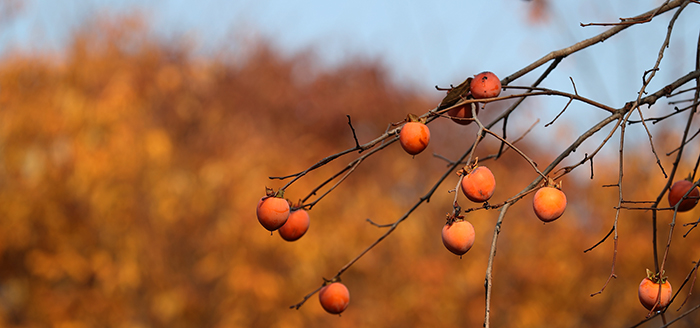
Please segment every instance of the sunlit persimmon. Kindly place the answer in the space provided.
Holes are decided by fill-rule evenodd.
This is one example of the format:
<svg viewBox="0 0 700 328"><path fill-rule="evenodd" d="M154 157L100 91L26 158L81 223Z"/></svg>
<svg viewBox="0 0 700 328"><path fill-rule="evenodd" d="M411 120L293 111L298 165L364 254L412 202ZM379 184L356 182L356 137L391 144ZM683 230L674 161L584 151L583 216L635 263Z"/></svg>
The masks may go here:
<svg viewBox="0 0 700 328"><path fill-rule="evenodd" d="M310 219L309 215L307 211L303 209L299 209L291 212L285 224L279 228L279 233L282 238L287 241L295 241L302 237L307 231L310 225Z"/></svg>
<svg viewBox="0 0 700 328"><path fill-rule="evenodd" d="M467 198L474 202L484 202L490 199L495 191L496 185L495 177L487 167L483 166L478 166L463 177L461 184L461 189Z"/></svg>
<svg viewBox="0 0 700 328"><path fill-rule="evenodd" d="M284 225L288 218L290 210L289 203L284 199L280 197L270 196L265 196L260 199L258 203L256 213L259 221L268 231L273 231L278 229Z"/></svg>
<svg viewBox="0 0 700 328"><path fill-rule="evenodd" d="M319 293L319 299L321 304L325 311L332 314L340 314L346 309L349 304L350 298L349 291L345 285L339 282L334 282L327 285L322 288Z"/></svg>
<svg viewBox="0 0 700 328"><path fill-rule="evenodd" d="M672 296L672 288L670 282L664 278L659 279L656 275L650 274L650 270L647 270L648 274L641 282L638 289L638 296L641 303L646 309L651 310L653 309L659 311L665 309L670 303ZM659 297L659 285L661 285L660 301L658 305L654 307Z"/></svg>
<svg viewBox="0 0 700 328"><path fill-rule="evenodd" d="M674 207L688 191L693 185L692 181L686 180L679 180L674 183L671 187L668 194L668 198L670 206ZM700 196L700 192L697 187L694 187L692 191L688 195L680 204L678 207L678 212L685 212L693 209L696 205Z"/></svg>
<svg viewBox="0 0 700 328"><path fill-rule="evenodd" d="M446 113L451 119L453 121L461 125L467 125L473 122L472 117L471 104L466 104L451 109ZM480 107L478 103L474 103L475 107L475 111L478 115L479 111L479 107Z"/></svg>
<svg viewBox="0 0 700 328"><path fill-rule="evenodd" d="M442 240L445 247L453 253L460 256L464 254L473 246L475 239L475 231L473 226L470 222L463 220L455 220L444 225L442 229Z"/></svg>
<svg viewBox="0 0 700 328"><path fill-rule="evenodd" d="M550 222L559 218L565 211L567 204L567 200L565 195L560 189L553 187L547 186L539 189L535 194L533 200L533 208L535 213L540 220L544 222Z"/></svg>
<svg viewBox="0 0 700 328"><path fill-rule="evenodd" d="M420 122L409 122L404 124L400 131L399 140L402 147L408 154L413 155L419 154L421 152L427 147L430 140L430 130L426 125Z"/></svg>
<svg viewBox="0 0 700 328"><path fill-rule="evenodd" d="M490 72L483 72L476 75L471 82L470 89L471 94L475 99L490 98L496 97L500 94L502 86L500 80L494 73Z"/></svg>

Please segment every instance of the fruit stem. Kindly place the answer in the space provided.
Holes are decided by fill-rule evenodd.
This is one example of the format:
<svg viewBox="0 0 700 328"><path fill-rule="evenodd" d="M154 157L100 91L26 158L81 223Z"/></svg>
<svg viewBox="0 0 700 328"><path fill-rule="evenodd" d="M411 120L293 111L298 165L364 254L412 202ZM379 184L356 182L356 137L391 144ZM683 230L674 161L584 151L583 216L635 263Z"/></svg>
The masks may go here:
<svg viewBox="0 0 700 328"><path fill-rule="evenodd" d="M416 122L425 124L426 120L425 118L421 118L421 117L415 114L411 113L409 113L406 118L405 121L405 122L409 123L412 122Z"/></svg>

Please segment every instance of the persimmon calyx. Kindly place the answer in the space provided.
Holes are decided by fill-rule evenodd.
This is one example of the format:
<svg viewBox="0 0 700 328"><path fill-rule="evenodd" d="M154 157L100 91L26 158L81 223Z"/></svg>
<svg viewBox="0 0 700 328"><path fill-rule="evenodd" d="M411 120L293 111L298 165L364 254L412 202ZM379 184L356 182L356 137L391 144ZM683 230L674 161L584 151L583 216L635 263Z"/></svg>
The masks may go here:
<svg viewBox="0 0 700 328"><path fill-rule="evenodd" d="M284 196L284 189L281 189L275 192L274 189L268 187L264 187L266 188L266 198L274 197L277 198L283 198Z"/></svg>
<svg viewBox="0 0 700 328"><path fill-rule="evenodd" d="M301 199L299 199L298 202L294 203L293 204L290 200L290 209L295 210L303 209L304 207L304 205Z"/></svg>
<svg viewBox="0 0 700 328"><path fill-rule="evenodd" d="M456 211L451 214L447 214L446 224L449 225L451 225L455 223L455 222L464 221L464 217L463 215L459 215L461 211L461 208L460 211Z"/></svg>
<svg viewBox="0 0 700 328"><path fill-rule="evenodd" d="M692 183L694 183L694 181L692 179L692 172L689 172L686 178L684 179Z"/></svg>
<svg viewBox="0 0 700 328"><path fill-rule="evenodd" d="M322 278L324 282L323 285L324 287L333 283L337 282L341 282L341 278L338 276L337 276L330 279Z"/></svg>
<svg viewBox="0 0 700 328"><path fill-rule="evenodd" d="M646 269L647 278L653 282L659 284L664 284L668 278L667 276L664 276L664 272L658 274L648 269Z"/></svg>
<svg viewBox="0 0 700 328"><path fill-rule="evenodd" d="M466 165L458 172L458 174L466 176L467 175L472 172L472 171L478 167L478 162L479 158L477 157L475 157L474 162Z"/></svg>
<svg viewBox="0 0 700 328"><path fill-rule="evenodd" d="M559 183L556 183L552 178L548 177L547 177L543 187L550 187L555 188L561 190L563 180L560 180Z"/></svg>

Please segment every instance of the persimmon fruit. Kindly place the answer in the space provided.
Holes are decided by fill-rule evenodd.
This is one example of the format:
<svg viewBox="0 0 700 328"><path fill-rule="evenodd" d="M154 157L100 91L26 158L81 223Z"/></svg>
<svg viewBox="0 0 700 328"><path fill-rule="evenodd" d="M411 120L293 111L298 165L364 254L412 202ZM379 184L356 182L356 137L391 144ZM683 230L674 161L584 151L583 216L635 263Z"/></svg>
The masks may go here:
<svg viewBox="0 0 700 328"><path fill-rule="evenodd" d="M693 185L692 181L686 180L677 180L671 187L668 194L668 198L670 206L674 207L688 191ZM700 196L700 192L696 186L690 192L686 198L682 201L678 207L678 212L685 212L693 209L696 205Z"/></svg>
<svg viewBox="0 0 700 328"><path fill-rule="evenodd" d="M475 231L473 226L470 222L463 220L455 220L445 224L442 229L442 240L445 247L453 253L460 256L464 254L473 246L475 239Z"/></svg>
<svg viewBox="0 0 700 328"><path fill-rule="evenodd" d="M565 212L567 201L565 194L558 188L550 186L546 186L539 189L535 194L533 200L533 208L536 215L542 222L550 222L559 218Z"/></svg>
<svg viewBox="0 0 700 328"><path fill-rule="evenodd" d="M270 231L276 230L283 226L289 217L290 210L289 203L283 198L276 196L265 196L260 199L257 206L256 212L258 220L263 227Z"/></svg>
<svg viewBox="0 0 700 328"><path fill-rule="evenodd" d="M490 98L496 97L500 94L502 86L499 78L493 73L486 71L488 72L483 72L476 75L471 82L470 89L471 94L475 99Z"/></svg>
<svg viewBox="0 0 700 328"><path fill-rule="evenodd" d="M399 134L399 140L402 147L408 154L413 155L419 154L421 152L427 147L430 140L430 130L423 122L409 122L404 124Z"/></svg>
<svg viewBox="0 0 700 328"><path fill-rule="evenodd" d="M638 296L641 303L646 309L651 310L653 309L657 311L665 309L670 303L672 296L672 288L670 282L664 278L658 279L655 275L650 274L641 281L638 290ZM659 285L661 285L660 303L654 308L659 296ZM651 271L647 270L648 274Z"/></svg>
<svg viewBox="0 0 700 328"><path fill-rule="evenodd" d="M290 242L298 240L300 238L307 232L310 225L310 219L309 215L307 211L303 209L298 209L291 212L288 218L284 224L278 230L281 237L285 240Z"/></svg>
<svg viewBox="0 0 700 328"><path fill-rule="evenodd" d="M464 176L461 182L461 188L466 197L473 202L485 202L491 198L496 188L496 182L493 174L486 166L478 166Z"/></svg>
<svg viewBox="0 0 700 328"><path fill-rule="evenodd" d="M461 125L468 125L474 121L469 119L474 118L472 117L471 104L466 104L451 109L446 113L451 119L454 122ZM478 115L479 111L479 107L480 107L478 103L474 103L475 107L476 107L475 111Z"/></svg>
<svg viewBox="0 0 700 328"><path fill-rule="evenodd" d="M324 310L332 314L341 314L347 307L349 305L350 297L349 291L345 285L339 282L334 282L322 287L319 293L319 300Z"/></svg>

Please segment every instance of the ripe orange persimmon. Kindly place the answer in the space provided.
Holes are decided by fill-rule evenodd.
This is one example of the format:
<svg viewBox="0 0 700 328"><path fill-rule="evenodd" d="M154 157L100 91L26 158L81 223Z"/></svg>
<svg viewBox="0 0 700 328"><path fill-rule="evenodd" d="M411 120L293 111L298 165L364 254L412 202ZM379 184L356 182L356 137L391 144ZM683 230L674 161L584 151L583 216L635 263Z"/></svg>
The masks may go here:
<svg viewBox="0 0 700 328"><path fill-rule="evenodd" d="M491 170L484 166L478 166L463 177L461 184L461 189L467 198L474 202L484 202L490 199L495 191L496 182Z"/></svg>
<svg viewBox="0 0 700 328"><path fill-rule="evenodd" d="M670 189L668 194L668 198L670 206L674 207L688 191L693 185L692 181L686 180L679 180L674 183ZM681 203L678 207L678 212L685 212L693 209L696 205L700 196L700 192L696 186Z"/></svg>
<svg viewBox="0 0 700 328"><path fill-rule="evenodd" d="M467 120L462 118L472 118L471 104L467 104L450 109L447 113L448 116L450 116L451 120L461 125L467 125L473 122L472 120ZM479 109L480 107L478 103L474 103L476 108L475 110L478 115Z"/></svg>
<svg viewBox="0 0 700 328"><path fill-rule="evenodd" d="M483 72L476 75L471 82L470 89L472 96L476 99L497 97L500 94L502 85L498 77L494 73L490 72Z"/></svg>
<svg viewBox="0 0 700 328"><path fill-rule="evenodd" d="M535 213L540 220L544 222L550 222L559 218L566 209L567 201L565 194L557 188L549 186L546 186L539 189L535 194L533 200L533 208Z"/></svg>
<svg viewBox="0 0 700 328"><path fill-rule="evenodd" d="M654 274L647 270L647 276L641 282L638 289L638 296L641 303L647 310L652 310L652 308L656 311L662 310L669 305L672 297L672 288L670 282L664 277L660 279ZM660 303L654 308L654 306L658 299L659 291L659 284L661 284Z"/></svg>
<svg viewBox="0 0 700 328"><path fill-rule="evenodd" d="M470 222L463 220L454 220L444 225L442 229L442 240L445 247L453 253L460 256L464 254L473 246L475 239L475 231L473 226Z"/></svg>
<svg viewBox="0 0 700 328"><path fill-rule="evenodd" d="M285 224L279 228L279 233L282 238L287 241L295 241L302 237L307 231L310 225L310 219L309 215L307 211L303 209L299 209L291 212Z"/></svg>
<svg viewBox="0 0 700 328"><path fill-rule="evenodd" d="M415 155L423 151L427 147L430 140L430 131L424 123L410 121L402 126L399 136L399 140L402 147L408 154Z"/></svg>
<svg viewBox="0 0 700 328"><path fill-rule="evenodd" d="M350 298L349 291L345 285L339 282L334 282L325 286L320 290L319 295L319 299L321 304L325 311L332 314L339 314L343 312L347 307L349 303Z"/></svg>
<svg viewBox="0 0 700 328"><path fill-rule="evenodd" d="M288 201L283 198L283 191L279 191L275 193L268 189L268 196L263 197L259 200L256 211L257 217L259 221L267 230L272 231L276 230L283 226L287 220L289 215L290 209Z"/></svg>

